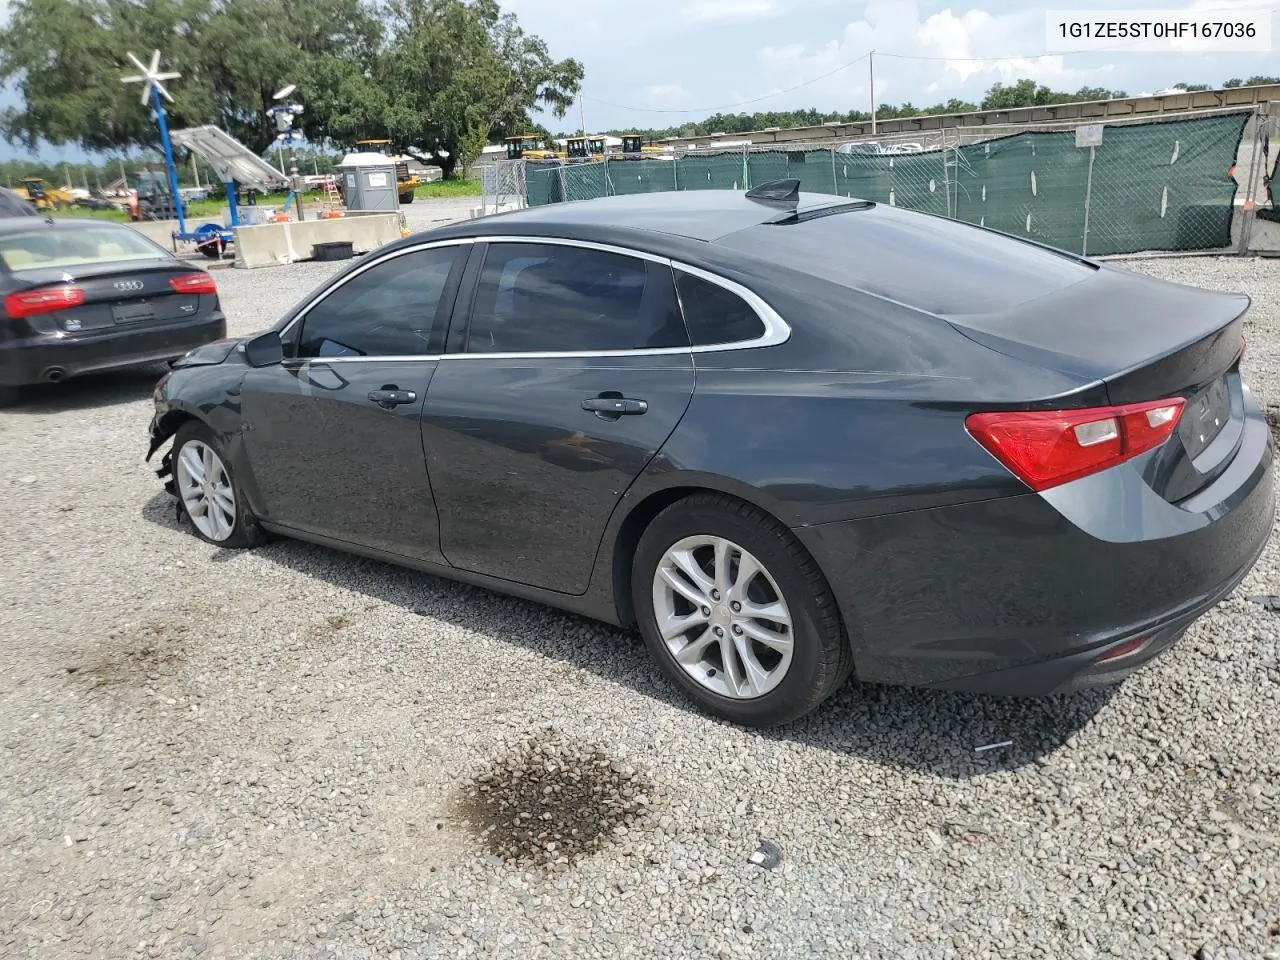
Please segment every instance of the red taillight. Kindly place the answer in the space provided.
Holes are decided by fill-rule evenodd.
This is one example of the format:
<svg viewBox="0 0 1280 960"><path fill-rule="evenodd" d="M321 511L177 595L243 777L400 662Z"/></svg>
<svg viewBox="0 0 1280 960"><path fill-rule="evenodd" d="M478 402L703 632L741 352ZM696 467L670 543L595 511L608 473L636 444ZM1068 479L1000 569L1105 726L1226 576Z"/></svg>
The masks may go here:
<svg viewBox="0 0 1280 960"><path fill-rule="evenodd" d="M1142 649L1150 639L1150 635L1140 635L1111 648L1096 656L1093 661L1096 664L1104 663L1130 655Z"/></svg>
<svg viewBox="0 0 1280 960"><path fill-rule="evenodd" d="M4 303L5 313L10 318L17 319L83 305L85 298L84 289L68 286L57 286L16 292L6 296Z"/></svg>
<svg viewBox="0 0 1280 960"><path fill-rule="evenodd" d="M1186 403L1183 398L1170 399L1119 406L1073 410L988 412L970 415L965 422L970 433L989 452L1031 488L1040 491L1104 470L1159 446L1174 432Z"/></svg>
<svg viewBox="0 0 1280 960"><path fill-rule="evenodd" d="M217 294L216 280L209 274L204 272L197 272L173 277L169 281L174 290L179 293L198 294Z"/></svg>

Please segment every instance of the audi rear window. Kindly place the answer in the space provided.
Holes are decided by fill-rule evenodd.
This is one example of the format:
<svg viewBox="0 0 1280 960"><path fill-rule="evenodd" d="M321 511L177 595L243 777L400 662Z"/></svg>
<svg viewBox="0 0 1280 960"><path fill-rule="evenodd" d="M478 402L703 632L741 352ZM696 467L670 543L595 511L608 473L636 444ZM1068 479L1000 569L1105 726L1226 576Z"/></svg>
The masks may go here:
<svg viewBox="0 0 1280 960"><path fill-rule="evenodd" d="M0 260L9 271L38 270L123 261L162 259L168 256L166 251L129 227L88 224L74 230L53 228L45 226L27 231L0 234Z"/></svg>

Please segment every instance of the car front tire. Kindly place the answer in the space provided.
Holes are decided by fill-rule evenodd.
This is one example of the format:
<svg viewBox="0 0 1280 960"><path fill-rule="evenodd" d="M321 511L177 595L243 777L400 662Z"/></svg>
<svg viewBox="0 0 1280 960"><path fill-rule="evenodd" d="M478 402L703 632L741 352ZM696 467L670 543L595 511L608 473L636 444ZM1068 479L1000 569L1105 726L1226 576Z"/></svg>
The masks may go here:
<svg viewBox="0 0 1280 960"><path fill-rule="evenodd" d="M267 539L248 507L241 486L237 483L224 448L210 428L202 422L192 420L183 424L176 433L173 444L171 462L175 490L183 512L200 538L214 545L231 549L255 548Z"/></svg>
<svg viewBox="0 0 1280 960"><path fill-rule="evenodd" d="M751 504L720 494L697 494L669 506L650 523L637 546L632 572L632 595L641 634L666 677L706 711L737 724L762 728L786 723L812 711L846 681L852 670L852 652L828 584L813 559L785 526Z"/></svg>

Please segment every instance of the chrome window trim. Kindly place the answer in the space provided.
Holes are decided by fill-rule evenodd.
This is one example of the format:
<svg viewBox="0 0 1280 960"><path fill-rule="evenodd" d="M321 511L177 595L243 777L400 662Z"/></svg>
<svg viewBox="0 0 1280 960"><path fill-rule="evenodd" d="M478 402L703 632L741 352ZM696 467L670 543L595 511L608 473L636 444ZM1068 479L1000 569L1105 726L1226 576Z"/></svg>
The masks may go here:
<svg viewBox="0 0 1280 960"><path fill-rule="evenodd" d="M280 331L281 338L316 306L347 283L367 270L400 256L424 250L457 245L513 243L569 246L616 254L665 265L723 288L746 302L759 317L766 330L761 336L750 340L679 347L649 348L603 351L557 351L458 353L368 357L332 357L287 358L284 362L291 365L310 363L385 362L460 360L582 359L620 357L665 356L706 353L715 353L774 346L787 342L791 334L791 327L772 307L753 291L739 283L704 269L670 258L617 245L559 237L494 235L457 238L426 242L399 249L373 259L309 301Z"/></svg>
<svg viewBox="0 0 1280 960"><path fill-rule="evenodd" d="M425 250L450 246L471 245L478 241L473 237L467 237L425 242L397 249L372 258L333 285L322 290L303 306L279 332L282 339L289 330L305 318L311 310L349 282L368 270L401 256ZM404 359L400 358L379 357L358 359ZM294 359L317 359L315 358L290 358Z"/></svg>
<svg viewBox="0 0 1280 960"><path fill-rule="evenodd" d="M520 352L449 353L445 359L473 360L482 359L559 359L637 356L662 356L718 352L774 346L786 342L790 337L791 329L784 319L759 296L741 284L700 268L667 257L616 245L566 238L526 236L488 236L480 239L487 244L506 243L546 244L570 246L633 257L665 265L674 270L685 272L725 289L747 302L765 326L765 334L751 340L726 343L665 348L640 348L606 351L542 351Z"/></svg>
<svg viewBox="0 0 1280 960"><path fill-rule="evenodd" d="M388 362L434 362L444 359L443 355L421 354L423 355L397 355L342 357L320 357L286 358L280 362L291 369L299 368L308 364L314 364L327 365L337 363Z"/></svg>

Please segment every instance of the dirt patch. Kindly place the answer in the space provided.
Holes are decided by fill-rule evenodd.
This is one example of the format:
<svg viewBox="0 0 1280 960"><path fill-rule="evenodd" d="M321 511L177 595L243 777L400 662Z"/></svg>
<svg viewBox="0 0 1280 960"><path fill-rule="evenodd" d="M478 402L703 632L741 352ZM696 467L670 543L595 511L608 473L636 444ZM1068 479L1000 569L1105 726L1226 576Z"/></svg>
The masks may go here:
<svg viewBox="0 0 1280 960"><path fill-rule="evenodd" d="M352 621L346 615L327 615L310 624L306 632L312 642L324 643L338 639L340 635L352 625Z"/></svg>
<svg viewBox="0 0 1280 960"><path fill-rule="evenodd" d="M111 630L97 643L65 666L65 672L91 688L116 684L140 685L174 675L187 658L187 645L194 620L183 612L169 616L151 619L138 624L130 624Z"/></svg>
<svg viewBox="0 0 1280 960"><path fill-rule="evenodd" d="M1269 404L1265 411L1265 418L1269 426L1273 440L1280 445L1280 406L1273 404Z"/></svg>
<svg viewBox="0 0 1280 960"><path fill-rule="evenodd" d="M491 760L482 770L463 784L457 805L465 824L488 852L512 864L565 867L607 845L623 840L649 813L654 789L649 777L625 761L610 757L604 750L547 727Z"/></svg>

